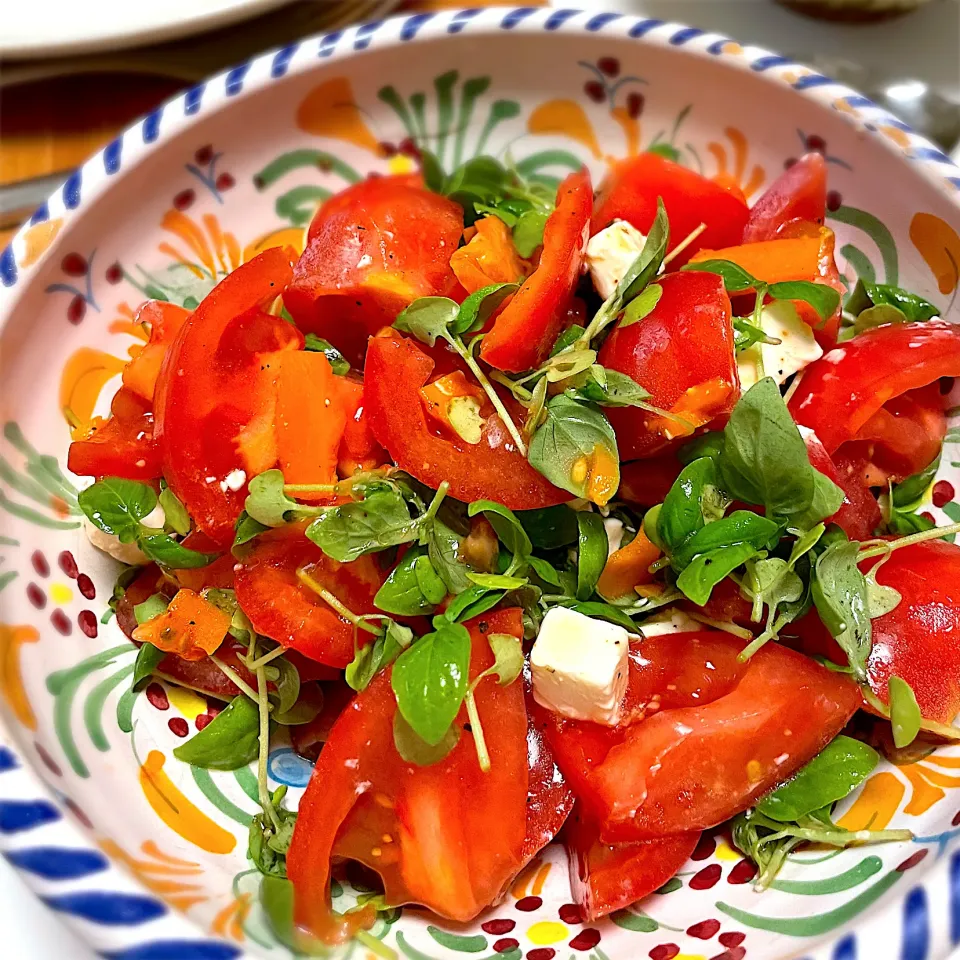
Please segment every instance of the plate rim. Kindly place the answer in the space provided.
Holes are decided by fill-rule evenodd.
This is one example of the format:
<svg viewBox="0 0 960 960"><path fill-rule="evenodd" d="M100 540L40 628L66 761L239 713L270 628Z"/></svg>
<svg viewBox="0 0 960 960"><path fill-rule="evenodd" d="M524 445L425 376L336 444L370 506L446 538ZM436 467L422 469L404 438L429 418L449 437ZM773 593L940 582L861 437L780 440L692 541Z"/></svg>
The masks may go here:
<svg viewBox="0 0 960 960"><path fill-rule="evenodd" d="M128 175L146 156L239 98L251 96L287 75L310 72L316 65L413 42L435 41L462 33L491 36L503 32L573 35L599 35L718 60L732 68L755 72L763 82L791 89L824 108L834 110L893 155L916 168L953 208L960 210L960 169L939 148L857 91L799 63L761 47L743 46L723 35L674 22L626 14L524 7L489 7L406 14L317 35L260 54L182 92L136 121L74 172L24 224L0 255L0 341L22 294L55 253L69 223L88 213L120 172ZM89 877L50 884L15 863L17 851L56 844L65 849L100 853L88 830L64 816L65 801L15 748L15 736L0 713L0 852L9 858L26 883L53 907L73 890L91 890ZM251 956L240 947L204 933L191 919L172 913L149 925L152 932L119 936L113 927L82 920L66 909L62 914L79 938L110 956L122 957L128 946L171 944L171 957L188 942L220 950L209 955L226 960ZM911 903L947 892L960 904L960 853L941 859L908 891L872 921L888 924L909 957ZM163 904L107 857L95 883L102 893ZM56 217L64 221L57 239L27 269L17 266L30 227ZM796 956L851 956L862 920L844 933L825 936L813 949L797 951ZM41 814L25 843L21 833L2 829L3 810L26 803ZM902 133L897 143L877 130L884 125ZM951 947L935 955L945 959ZM131 942L118 952L118 941Z"/></svg>

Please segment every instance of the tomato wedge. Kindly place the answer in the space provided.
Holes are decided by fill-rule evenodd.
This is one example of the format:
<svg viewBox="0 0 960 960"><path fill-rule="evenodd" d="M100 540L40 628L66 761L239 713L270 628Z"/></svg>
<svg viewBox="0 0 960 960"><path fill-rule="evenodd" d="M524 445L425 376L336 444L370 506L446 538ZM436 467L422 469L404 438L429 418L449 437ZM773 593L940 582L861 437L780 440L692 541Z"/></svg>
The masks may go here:
<svg viewBox="0 0 960 960"><path fill-rule="evenodd" d="M932 383L940 378L960 375L960 332L955 325L943 320L884 326L865 332L838 346L808 367L788 406L796 422L814 430L831 456L846 442L860 438L860 432L884 407L896 418L898 407L889 403L907 392ZM873 444L893 451L887 440L880 439Z"/></svg>
<svg viewBox="0 0 960 960"><path fill-rule="evenodd" d="M501 370L520 372L536 367L546 358L564 326L579 277L584 253L589 236L589 224L593 203L592 187L589 173L585 168L566 177L558 191L556 208L546 222L539 265L500 314L481 344L480 353L483 360Z"/></svg>
<svg viewBox="0 0 960 960"><path fill-rule="evenodd" d="M458 285L449 263L463 232L463 211L455 202L425 189L416 176L371 177L331 197L320 207L309 228L306 247L294 269L293 278L283 295L286 307L304 332L314 332L337 346L352 363L362 365L367 338L393 321L401 310L418 297L451 294Z"/></svg>
<svg viewBox="0 0 960 960"><path fill-rule="evenodd" d="M516 449L499 416L491 414L485 422L480 443L473 445L457 438L447 439L436 435L428 425L419 390L429 381L435 361L415 343L392 330L370 340L365 371L364 402L374 436L385 447L399 467L434 489L446 480L450 483L449 495L465 502L486 498L496 500L514 510L554 505L570 499L569 495L550 484Z"/></svg>
<svg viewBox="0 0 960 960"><path fill-rule="evenodd" d="M246 494L246 479L276 464L275 413L277 364L271 354L303 347L303 336L289 323L262 310L273 302L291 277L291 250L272 247L238 268L213 289L186 322L166 356L157 385L157 435L163 443L165 478L199 528L221 547L229 546Z"/></svg>
<svg viewBox="0 0 960 960"><path fill-rule="evenodd" d="M612 408L605 411L617 434L620 457L625 460L652 456L680 439L687 439L694 429L728 415L739 396L739 382L734 349L730 301L721 278L711 273L687 271L658 278L663 293L654 310L639 323L616 328L601 348L598 360L603 366L625 374L649 391L651 404L677 414L682 420L664 418L637 408Z"/></svg>
<svg viewBox="0 0 960 960"><path fill-rule="evenodd" d="M393 741L393 725L396 706L388 668L357 696L336 722L321 753L301 805L287 864L295 892L295 921L302 928L326 943L343 942L355 929L372 923L376 915L370 907L342 917L331 911L329 885L331 860L334 856L358 860L380 874L390 904L420 903L444 917L467 922L496 899L522 863L527 816L527 721L522 683L500 686L492 676L479 683L475 695L492 763L488 773L480 770L472 737L465 731L447 758L431 766L417 766L401 760ZM491 632L522 636L521 610L515 608L486 615L467 624L472 639L471 678L494 662L486 637ZM461 729L469 722L464 708L455 722Z"/></svg>
<svg viewBox="0 0 960 960"><path fill-rule="evenodd" d="M589 814L599 825L603 842L622 842L649 839L710 828L728 819L810 760L839 732L861 703L858 688L847 676L833 673L809 658L777 644L766 644L744 665L736 660L744 642L720 632L700 632L645 639L631 653L631 671L623 723L617 729L568 720L543 710L538 716L560 766Z"/></svg>
<svg viewBox="0 0 960 960"><path fill-rule="evenodd" d="M238 602L257 631L313 660L338 668L345 668L354 658L354 627L297 577L298 569L306 567L310 576L356 614L376 613L373 598L386 577L373 555L365 555L352 562L342 564L328 557L303 534L303 525L290 525L259 536L252 550L235 568L235 588ZM369 631L356 631L358 643L362 645L373 639Z"/></svg>
<svg viewBox="0 0 960 960"><path fill-rule="evenodd" d="M657 211L657 198L662 197L670 225L669 251L673 249L704 222L706 229L672 263L678 268L700 249L726 247L740 242L749 213L743 198L695 172L654 153L644 153L618 162L612 167L600 187L591 222L591 234L595 234L617 219L627 220L646 235L652 225Z"/></svg>
<svg viewBox="0 0 960 960"><path fill-rule="evenodd" d="M822 226L825 219L826 209L827 176L826 161L821 153L807 153L794 163L772 183L752 207L742 237L744 244L774 239L790 221L810 221Z"/></svg>
<svg viewBox="0 0 960 960"><path fill-rule="evenodd" d="M568 821L562 837L568 857L572 895L586 921L594 920L626 907L658 889L676 873L692 854L700 836L700 831L628 843L608 844L601 841L598 828L589 822L584 811L576 809Z"/></svg>

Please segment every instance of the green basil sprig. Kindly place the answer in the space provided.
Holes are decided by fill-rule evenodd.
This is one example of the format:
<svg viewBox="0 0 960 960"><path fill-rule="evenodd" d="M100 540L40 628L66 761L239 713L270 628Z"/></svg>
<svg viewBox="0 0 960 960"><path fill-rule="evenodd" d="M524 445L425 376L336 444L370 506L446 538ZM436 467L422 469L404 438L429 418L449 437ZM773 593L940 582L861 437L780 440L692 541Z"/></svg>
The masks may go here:
<svg viewBox="0 0 960 960"><path fill-rule="evenodd" d="M577 514L578 529L577 578L576 598L581 601L587 601L592 596L606 563L608 552L608 542L603 521L599 514L588 511L582 511Z"/></svg>
<svg viewBox="0 0 960 960"><path fill-rule="evenodd" d="M853 333L860 333L870 328L890 323L901 323L927 321L940 315L940 309L927 300L900 287L866 281L861 278L848 298L845 308L846 313L854 318Z"/></svg>
<svg viewBox="0 0 960 960"><path fill-rule="evenodd" d="M183 762L206 769L233 770L248 764L257 758L259 750L259 710L257 704L244 695L238 695L213 720L184 744L174 749L174 755Z"/></svg>

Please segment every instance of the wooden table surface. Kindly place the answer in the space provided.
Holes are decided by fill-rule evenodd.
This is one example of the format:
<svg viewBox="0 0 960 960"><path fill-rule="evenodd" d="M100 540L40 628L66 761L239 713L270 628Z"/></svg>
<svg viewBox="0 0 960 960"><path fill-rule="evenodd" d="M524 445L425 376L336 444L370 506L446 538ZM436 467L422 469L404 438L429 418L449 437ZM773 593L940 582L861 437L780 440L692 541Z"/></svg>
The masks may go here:
<svg viewBox="0 0 960 960"><path fill-rule="evenodd" d="M133 66L138 59L149 63L150 72L100 72L84 73L0 87L0 186L75 168L106 143L119 131L188 84L181 60L185 46L196 53L201 72L195 79L289 39L284 36L284 19L288 34L303 21L308 4L297 3L245 24L151 49L126 52L122 57ZM496 0L411 0L400 5L400 10L425 10L449 7L494 5ZM0 229L0 248L6 245L16 228ZM163 59L169 50L170 71L180 75L163 76ZM204 56L209 60L209 70L205 66ZM226 58L219 64L218 54Z"/></svg>

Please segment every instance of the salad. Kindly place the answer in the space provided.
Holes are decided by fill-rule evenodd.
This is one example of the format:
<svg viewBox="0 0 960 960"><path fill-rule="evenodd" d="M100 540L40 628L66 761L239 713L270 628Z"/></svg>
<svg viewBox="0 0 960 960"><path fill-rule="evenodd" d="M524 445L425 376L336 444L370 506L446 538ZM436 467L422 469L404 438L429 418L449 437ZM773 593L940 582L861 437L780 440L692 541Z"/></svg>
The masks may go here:
<svg viewBox="0 0 960 960"><path fill-rule="evenodd" d="M139 647L133 685L159 678L223 701L216 718L174 752L184 762L221 771L257 764L259 805L248 843L269 915L288 943L361 941L380 912L408 903L466 922L494 903L539 850L557 838L568 852L573 895L584 919L603 917L661 887L690 856L702 832L725 824L765 887L800 843L838 847L910 838L906 830L849 831L834 821L833 806L860 786L883 754L897 762L956 739L960 694L960 525L938 528L927 511L960 362L960 332L921 296L862 277L853 287L839 273L825 216L826 162L814 152L793 164L750 208L737 187L708 179L653 151L614 164L596 193L585 168L558 183L482 155L445 174L427 151L416 175L370 177L325 200L308 227L303 253L271 247L228 274L193 310L154 300L139 309L150 340L127 364L109 418L75 426L69 468L94 479L79 496L92 542L125 564L110 602L120 627ZM297 811L266 777L270 740L288 742L316 768ZM347 860L376 873L380 889L335 912L330 885Z"/></svg>

